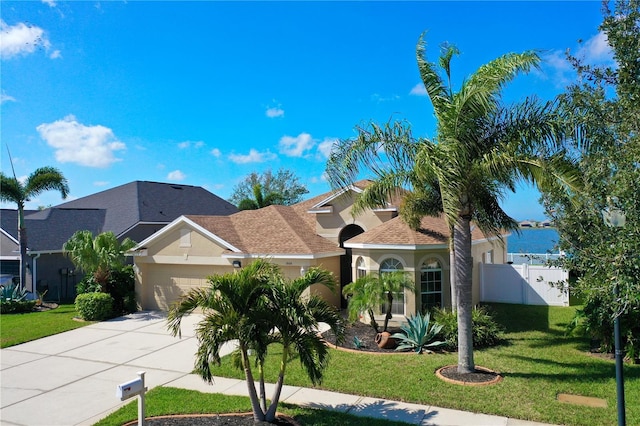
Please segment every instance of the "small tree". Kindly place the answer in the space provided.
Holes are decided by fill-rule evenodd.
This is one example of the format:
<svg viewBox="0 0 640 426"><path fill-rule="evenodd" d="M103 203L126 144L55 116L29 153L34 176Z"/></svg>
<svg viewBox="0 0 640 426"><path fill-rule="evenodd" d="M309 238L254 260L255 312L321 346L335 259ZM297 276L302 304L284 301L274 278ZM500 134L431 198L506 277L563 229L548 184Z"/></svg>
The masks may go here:
<svg viewBox="0 0 640 426"><path fill-rule="evenodd" d="M198 347L195 370L205 381L212 382L211 363L220 365L220 349L224 343L237 339L240 366L244 371L255 421L273 422L285 377L286 365L294 352L298 353L300 361L313 383L319 382L328 360L328 349L317 333L318 322L328 323L338 337L343 334L339 313L317 296L308 294L309 287L316 284L334 286L333 277L326 271L312 268L303 277L290 281L283 278L278 267L263 260L259 260L233 273L209 276L209 287L193 289L181 298L169 311L168 326L173 335L179 335L182 318L197 309L201 309L204 317L197 327ZM283 344L283 352L278 378L270 406L266 404L264 369L268 347L273 341ZM250 348L256 352L260 393L256 389L255 378L249 353Z"/></svg>
<svg viewBox="0 0 640 426"><path fill-rule="evenodd" d="M370 318L370 323L376 333L380 332L378 324L375 319L374 315L377 310L384 306L386 311L384 325L382 332L388 332L388 323L392 316L391 310L393 301L393 295L405 291L413 292L415 288L414 282L409 278L405 272L399 271L393 272L386 272L379 275L368 274L347 285L343 289L343 295L348 298L348 307L349 319L353 321L357 319L362 312L367 312Z"/></svg>
<svg viewBox="0 0 640 426"><path fill-rule="evenodd" d="M3 172L0 172L0 201L17 203L18 217L18 237L20 253L20 285L24 290L26 277L27 235L24 217L24 213L25 203L33 197L38 195L45 191L52 190L59 191L63 199L66 198L69 192L67 181L60 171L52 167L43 167L36 170L28 177L24 183L20 182L15 175L11 177L6 176Z"/></svg>

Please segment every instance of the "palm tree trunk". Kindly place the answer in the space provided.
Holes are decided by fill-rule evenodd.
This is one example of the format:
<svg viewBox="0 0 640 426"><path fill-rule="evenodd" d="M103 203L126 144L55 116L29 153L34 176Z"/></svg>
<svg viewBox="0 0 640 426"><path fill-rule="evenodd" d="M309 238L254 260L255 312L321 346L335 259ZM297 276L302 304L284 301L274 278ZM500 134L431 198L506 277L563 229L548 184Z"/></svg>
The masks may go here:
<svg viewBox="0 0 640 426"><path fill-rule="evenodd" d="M245 374L248 390L249 395L251 403L255 421L264 421L265 417L264 413L260 406L258 395L255 388L255 384L251 369L250 362L247 353L246 347L241 347L240 349L241 353L243 366Z"/></svg>
<svg viewBox="0 0 640 426"><path fill-rule="evenodd" d="M288 351L287 346L283 346L283 353L278 378L274 391L269 409L266 413L265 417L265 421L270 422L270 423L274 421L279 400L284 382L285 372L288 359Z"/></svg>
<svg viewBox="0 0 640 426"><path fill-rule="evenodd" d="M24 224L24 215L23 206L18 205L18 236L20 255L20 271L19 275L20 281L20 289L26 289L26 278L27 256L27 237L26 228Z"/></svg>
<svg viewBox="0 0 640 426"><path fill-rule="evenodd" d="M456 257L454 268L454 277L456 289L457 314L458 330L458 373L465 374L473 372L475 368L473 353L472 312L473 307L472 292L472 265L470 217L466 215L461 215L456 222L454 229L454 246Z"/></svg>
<svg viewBox="0 0 640 426"><path fill-rule="evenodd" d="M454 272L455 264L455 251L453 235L455 230L450 229L449 252L449 274L450 284L451 306L452 311L457 309L457 303L455 281L455 270Z"/></svg>
<svg viewBox="0 0 640 426"><path fill-rule="evenodd" d="M393 295L391 291L387 291L387 311L385 316L384 327L383 332L387 332L389 320L392 318L392 314L391 310L392 310Z"/></svg>
<svg viewBox="0 0 640 426"><path fill-rule="evenodd" d="M260 393L259 397L260 401L260 405L263 412L267 412L266 399L266 394L264 374L264 362L260 361L258 366L259 370L259 383Z"/></svg>

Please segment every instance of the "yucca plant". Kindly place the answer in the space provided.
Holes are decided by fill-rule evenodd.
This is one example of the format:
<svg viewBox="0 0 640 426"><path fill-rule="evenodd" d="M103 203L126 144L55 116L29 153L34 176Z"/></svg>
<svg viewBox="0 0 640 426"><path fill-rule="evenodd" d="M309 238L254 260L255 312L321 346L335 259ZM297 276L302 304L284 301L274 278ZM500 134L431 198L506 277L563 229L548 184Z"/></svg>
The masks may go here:
<svg viewBox="0 0 640 426"><path fill-rule="evenodd" d="M397 340L399 344L395 351L410 349L419 354L428 348L434 348L445 344L445 341L433 341L441 330L443 326L437 323L430 324L430 313L422 315L413 315L407 318L407 322L402 324L401 328L405 333L394 333L391 337Z"/></svg>

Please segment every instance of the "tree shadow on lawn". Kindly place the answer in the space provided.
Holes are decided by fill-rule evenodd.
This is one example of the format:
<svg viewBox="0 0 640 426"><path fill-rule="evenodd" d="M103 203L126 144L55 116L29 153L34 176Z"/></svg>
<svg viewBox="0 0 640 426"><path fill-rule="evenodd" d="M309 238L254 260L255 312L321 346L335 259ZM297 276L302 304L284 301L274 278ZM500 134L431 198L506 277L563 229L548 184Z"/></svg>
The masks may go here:
<svg viewBox="0 0 640 426"><path fill-rule="evenodd" d="M415 404L402 403L372 398L369 398L369 402L360 402L353 404L349 404L345 403L336 405L324 404L318 402L314 403L305 404L306 407L316 409L323 410L323 415L329 415L335 412L347 414L357 417L375 419L367 423L377 424L376 421L384 422L379 424L395 426L403 426L409 424L423 424L438 415L438 411L432 409L427 411L426 407ZM306 421L312 420L303 414L301 415L296 415L296 420L298 420L303 424L313 424ZM325 424L340 424L329 421ZM342 419L336 417L336 422Z"/></svg>
<svg viewBox="0 0 640 426"><path fill-rule="evenodd" d="M613 360L608 362L594 359L593 362L565 362L512 354L508 354L503 356L505 357L523 361L536 366L546 366L555 371L560 368L563 372L554 372L550 371L546 373L539 372L511 371L507 369L501 369L500 374L505 377L537 379L542 379L556 382L559 381L570 381L582 383L586 381L600 381L605 382L615 378L615 365ZM636 380L640 379L640 366L625 365L624 375L626 380ZM567 372L572 369L574 372Z"/></svg>

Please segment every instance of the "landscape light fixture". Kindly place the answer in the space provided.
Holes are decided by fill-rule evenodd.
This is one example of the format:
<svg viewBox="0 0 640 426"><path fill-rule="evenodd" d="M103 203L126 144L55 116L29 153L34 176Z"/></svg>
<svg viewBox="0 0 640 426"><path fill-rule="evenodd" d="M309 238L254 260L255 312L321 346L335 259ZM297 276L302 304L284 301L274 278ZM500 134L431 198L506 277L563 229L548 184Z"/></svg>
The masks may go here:
<svg viewBox="0 0 640 426"><path fill-rule="evenodd" d="M621 345L619 311L614 318L614 339L615 361L617 397L618 426L626 426L623 366L623 352ZM609 207L602 211L603 219L606 225L612 228L620 228L624 227L626 220L625 212L617 206L619 200L615 197L608 197ZM615 280L613 290L614 298L617 299L618 295L618 282Z"/></svg>
<svg viewBox="0 0 640 426"><path fill-rule="evenodd" d="M241 261L237 260L236 260L232 262L233 267L236 268L241 268Z"/></svg>

